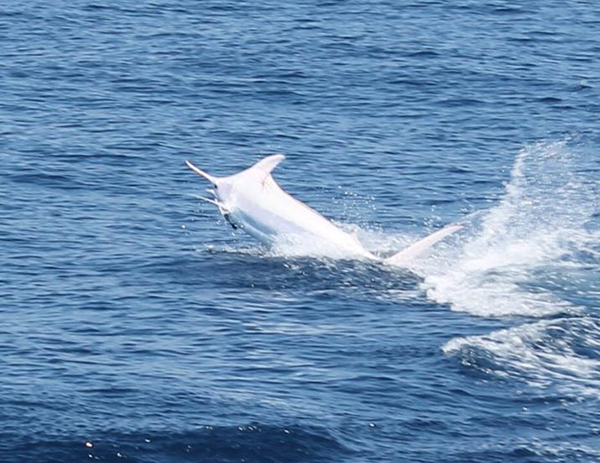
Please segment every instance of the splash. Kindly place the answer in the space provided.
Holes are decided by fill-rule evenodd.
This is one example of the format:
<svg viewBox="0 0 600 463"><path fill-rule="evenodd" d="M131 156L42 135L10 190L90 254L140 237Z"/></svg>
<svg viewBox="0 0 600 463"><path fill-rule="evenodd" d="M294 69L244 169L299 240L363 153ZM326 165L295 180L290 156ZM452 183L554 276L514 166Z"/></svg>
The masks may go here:
<svg viewBox="0 0 600 463"><path fill-rule="evenodd" d="M453 310L466 312L480 316L518 316L539 317L577 309L576 305L562 297L560 292L548 291L538 277L540 272L580 263L580 253L587 248L592 249L596 233L588 227L599 210L595 183L584 167L587 156L585 151L569 145L569 140L552 143L540 143L526 147L517 156L504 196L498 204L490 210L466 219L467 231L461 245L450 248L414 265L412 269L425 278L423 286L429 298L437 302L450 304Z"/></svg>
<svg viewBox="0 0 600 463"><path fill-rule="evenodd" d="M458 359L462 365L500 378L521 380L539 389L554 387L566 395L600 397L600 359L598 355L600 324L597 309L600 305L599 188L597 178L598 167L586 147L572 140L550 143L540 143L526 147L517 156L503 197L496 206L467 220L468 230L462 237L462 244L450 247L424 261L417 262L414 268L424 279L423 287L430 299L450 305L451 309L483 317L521 316L532 320L517 326L481 335L453 338L442 347L445 353Z"/></svg>

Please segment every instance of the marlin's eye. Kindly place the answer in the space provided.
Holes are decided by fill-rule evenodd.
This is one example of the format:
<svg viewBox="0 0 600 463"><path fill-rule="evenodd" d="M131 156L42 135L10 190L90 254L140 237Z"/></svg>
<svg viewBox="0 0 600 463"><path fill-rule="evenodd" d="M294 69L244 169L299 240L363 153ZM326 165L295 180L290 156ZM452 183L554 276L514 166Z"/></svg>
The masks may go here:
<svg viewBox="0 0 600 463"><path fill-rule="evenodd" d="M217 189L218 189L218 187L215 183L214 188Z"/></svg>

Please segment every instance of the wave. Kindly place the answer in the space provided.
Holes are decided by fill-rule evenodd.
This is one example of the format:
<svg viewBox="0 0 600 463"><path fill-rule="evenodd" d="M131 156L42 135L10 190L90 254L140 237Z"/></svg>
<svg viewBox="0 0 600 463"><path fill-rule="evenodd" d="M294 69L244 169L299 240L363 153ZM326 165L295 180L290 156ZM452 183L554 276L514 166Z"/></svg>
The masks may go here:
<svg viewBox="0 0 600 463"><path fill-rule="evenodd" d="M562 394L592 396L600 398L600 320L589 317L579 317L554 320L543 320L493 332L487 335L471 336L452 339L443 346L443 351L447 354L456 356L462 365L502 378L521 380L532 386L546 389L556 385L557 390Z"/></svg>
<svg viewBox="0 0 600 463"><path fill-rule="evenodd" d="M224 463L244 461L249 463L323 461L337 461L343 456L347 457L353 452L326 429L315 426L278 426L254 423L237 426L201 426L195 430L180 433L168 432L138 432L130 434L104 433L96 438L64 439L57 438L51 441L31 441L20 446L15 446L7 461L31 461L39 458L39 449L43 447L45 454L45 461L71 461L98 460L108 462L179 462L207 461Z"/></svg>

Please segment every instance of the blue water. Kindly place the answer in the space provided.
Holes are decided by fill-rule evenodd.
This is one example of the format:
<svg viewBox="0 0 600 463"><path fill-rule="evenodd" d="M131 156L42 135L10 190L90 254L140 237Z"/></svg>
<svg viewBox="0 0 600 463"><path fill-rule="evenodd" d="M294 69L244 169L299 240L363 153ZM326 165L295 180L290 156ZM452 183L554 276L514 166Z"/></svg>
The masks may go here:
<svg viewBox="0 0 600 463"><path fill-rule="evenodd" d="M4 1L0 9L0 462L54 462L362 462L600 462L600 70L600 9L593 1L365 1L102 0ZM232 174L273 152L288 156L273 174L282 187L358 236L371 251L387 254L448 223L462 223L464 228L405 269L391 269L368 261L265 249L240 232L233 232L214 207L195 198L209 185L183 165L186 158L217 175Z"/></svg>

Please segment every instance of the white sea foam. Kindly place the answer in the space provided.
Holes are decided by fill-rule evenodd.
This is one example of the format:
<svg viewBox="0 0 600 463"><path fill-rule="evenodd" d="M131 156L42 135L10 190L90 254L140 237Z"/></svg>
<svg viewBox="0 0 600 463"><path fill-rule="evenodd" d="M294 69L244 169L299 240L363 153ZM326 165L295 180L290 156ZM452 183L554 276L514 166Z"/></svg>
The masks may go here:
<svg viewBox="0 0 600 463"><path fill-rule="evenodd" d="M295 233L290 235L278 235L276 240L269 251L269 255L278 256L289 258L306 256L316 258L341 259L361 259L360 254L352 252L342 247L332 246L331 243L319 241L313 234L307 233L303 234L299 233Z"/></svg>
<svg viewBox="0 0 600 463"><path fill-rule="evenodd" d="M486 372L502 377L522 380L533 386L545 388L555 384L560 391L567 394L588 395L600 397L600 360L596 354L600 347L600 323L590 317L570 318L538 321L507 329L499 330L486 335L455 338L447 342L442 348L445 353L458 356L466 366L482 369ZM476 359L487 358L485 366L479 365Z"/></svg>

